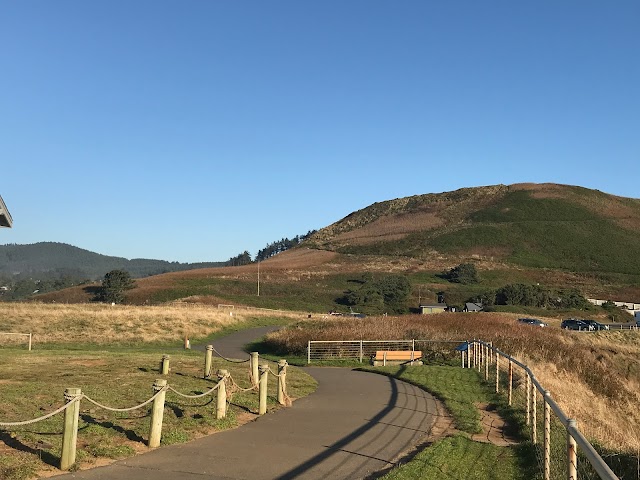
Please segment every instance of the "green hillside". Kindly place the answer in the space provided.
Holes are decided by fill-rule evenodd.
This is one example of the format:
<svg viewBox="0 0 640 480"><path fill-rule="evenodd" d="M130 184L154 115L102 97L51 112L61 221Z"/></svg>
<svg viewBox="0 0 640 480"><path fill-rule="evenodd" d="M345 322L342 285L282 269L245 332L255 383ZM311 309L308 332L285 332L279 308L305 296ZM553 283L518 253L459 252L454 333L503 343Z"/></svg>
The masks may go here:
<svg viewBox="0 0 640 480"><path fill-rule="evenodd" d="M474 256L528 267L559 269L581 272L604 272L634 274L640 272L640 236L633 225L640 225L640 200L621 198L582 188L558 185L521 188L517 185L509 187L501 186L470 189L438 195L417 196L373 205L344 219L313 238L318 246L343 253L356 254L399 255L423 258L439 253L460 256ZM399 216L412 217L431 209L431 224L422 226L418 222L400 239L392 227ZM349 240L358 238L357 231L375 224L378 230L396 238L365 243Z"/></svg>

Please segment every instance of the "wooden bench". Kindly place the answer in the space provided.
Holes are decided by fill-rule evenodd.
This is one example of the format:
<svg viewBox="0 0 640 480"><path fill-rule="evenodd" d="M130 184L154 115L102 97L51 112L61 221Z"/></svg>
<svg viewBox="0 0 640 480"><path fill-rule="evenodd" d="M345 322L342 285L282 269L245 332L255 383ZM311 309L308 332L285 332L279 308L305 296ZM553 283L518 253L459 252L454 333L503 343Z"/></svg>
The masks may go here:
<svg viewBox="0 0 640 480"><path fill-rule="evenodd" d="M396 365L399 364L422 365L422 351L376 351L376 353L372 360L374 366Z"/></svg>

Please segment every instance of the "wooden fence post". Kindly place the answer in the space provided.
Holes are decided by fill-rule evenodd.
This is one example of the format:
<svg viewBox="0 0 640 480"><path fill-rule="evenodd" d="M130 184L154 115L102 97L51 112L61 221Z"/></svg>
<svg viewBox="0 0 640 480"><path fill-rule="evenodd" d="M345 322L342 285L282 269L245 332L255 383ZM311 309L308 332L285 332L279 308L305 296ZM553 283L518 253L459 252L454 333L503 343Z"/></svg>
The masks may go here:
<svg viewBox="0 0 640 480"><path fill-rule="evenodd" d="M265 414L267 410L267 394L268 382L269 368L268 364L263 364L259 366L260 375L259 380L259 415Z"/></svg>
<svg viewBox="0 0 640 480"><path fill-rule="evenodd" d="M250 365L251 370L250 373L253 386L257 386L259 382L259 372L258 374L259 367L258 363L259 363L259 352L251 352L251 356Z"/></svg>
<svg viewBox="0 0 640 480"><path fill-rule="evenodd" d="M161 368L160 370L162 375L168 375L170 368L170 356L166 354L162 356L161 363Z"/></svg>
<svg viewBox="0 0 640 480"><path fill-rule="evenodd" d="M67 470L75 463L77 438L79 418L79 400L76 400L71 406L67 407L64 413L63 439L60 466L60 470ZM66 388L64 394L64 398L67 403L71 402L82 395L80 388Z"/></svg>
<svg viewBox="0 0 640 480"><path fill-rule="evenodd" d="M29 333L29 337L28 350L31 351L32 349L32 333Z"/></svg>
<svg viewBox="0 0 640 480"><path fill-rule="evenodd" d="M489 346L485 344L485 381L488 381L489 377L489 373L490 355Z"/></svg>
<svg viewBox="0 0 640 480"><path fill-rule="evenodd" d="M471 368L475 369L476 365L476 348L475 337L474 339L471 345L472 345L471 359L470 366Z"/></svg>
<svg viewBox="0 0 640 480"><path fill-rule="evenodd" d="M525 387L526 395L526 425L530 425L531 407L531 398L530 394L531 384L531 380L530 376L528 372L526 372L526 389Z"/></svg>
<svg viewBox="0 0 640 480"><path fill-rule="evenodd" d="M216 419L221 419L226 417L227 400L226 387L226 380L229 375L228 371L224 369L217 370L217 376L219 380L217 392Z"/></svg>
<svg viewBox="0 0 640 480"><path fill-rule="evenodd" d="M551 427L550 422L550 403L549 405L550 392L547 390L545 390L544 395L544 462L544 480L550 480L550 454L551 450L550 439L550 431Z"/></svg>
<svg viewBox="0 0 640 480"><path fill-rule="evenodd" d="M278 362L278 389L277 400L280 405L286 405L285 395L286 389L286 369L288 364L286 360L283 359Z"/></svg>
<svg viewBox="0 0 640 480"><path fill-rule="evenodd" d="M167 379L156 379L153 386L154 395L158 394L155 398L152 405L151 420L150 430L148 444L149 448L155 448L159 447L161 438L163 417L166 392L164 391L167 384Z"/></svg>
<svg viewBox="0 0 640 480"><path fill-rule="evenodd" d="M531 401L532 403L532 443L537 445L537 411L536 392L537 390L535 386L532 381Z"/></svg>
<svg viewBox="0 0 640 480"><path fill-rule="evenodd" d="M511 406L512 404L513 378L513 364L511 359L509 359L508 370L508 405Z"/></svg>
<svg viewBox="0 0 640 480"><path fill-rule="evenodd" d="M363 342L364 341L360 340L359 347L359 362L362 363L363 361Z"/></svg>
<svg viewBox="0 0 640 480"><path fill-rule="evenodd" d="M496 353L496 378L495 387L496 393L499 393L499 371L500 365L499 367L500 361L499 356L497 352Z"/></svg>
<svg viewBox="0 0 640 480"><path fill-rule="evenodd" d="M461 367L464 368L465 368L465 352L463 349L461 352Z"/></svg>
<svg viewBox="0 0 640 480"><path fill-rule="evenodd" d="M577 454L577 445L575 440L572 436L570 432L569 428L577 429L577 421L573 419L568 419L567 440L567 469L568 467L567 476L567 480L577 480L577 461L578 463Z"/></svg>
<svg viewBox="0 0 640 480"><path fill-rule="evenodd" d="M205 359L204 374L204 378L209 378L211 375L212 362L213 350L213 345L206 345Z"/></svg>

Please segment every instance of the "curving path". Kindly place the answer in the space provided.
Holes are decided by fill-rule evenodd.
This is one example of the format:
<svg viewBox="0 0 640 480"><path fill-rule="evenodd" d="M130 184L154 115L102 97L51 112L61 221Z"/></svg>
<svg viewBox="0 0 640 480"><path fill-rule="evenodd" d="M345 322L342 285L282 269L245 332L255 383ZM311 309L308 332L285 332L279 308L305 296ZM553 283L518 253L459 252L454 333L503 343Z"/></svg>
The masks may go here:
<svg viewBox="0 0 640 480"><path fill-rule="evenodd" d="M355 479L376 477L376 472L397 465L398 459L420 444L430 439L438 414L439 407L433 397L419 388L384 376L338 368L315 368L306 369L319 383L318 390L310 396L297 400L291 408L283 408L236 429L219 433L184 444L165 447L103 467L65 475L55 478L98 479L147 479L151 480L202 479ZM244 358L243 345L265 333L263 328L237 333L214 342L215 348L225 356Z"/></svg>

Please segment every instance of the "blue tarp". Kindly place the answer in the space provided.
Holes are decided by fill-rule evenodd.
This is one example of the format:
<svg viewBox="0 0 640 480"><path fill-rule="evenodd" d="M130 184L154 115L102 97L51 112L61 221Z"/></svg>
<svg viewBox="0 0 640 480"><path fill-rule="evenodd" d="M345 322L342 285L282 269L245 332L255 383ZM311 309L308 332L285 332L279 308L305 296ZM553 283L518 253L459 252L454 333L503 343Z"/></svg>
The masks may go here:
<svg viewBox="0 0 640 480"><path fill-rule="evenodd" d="M465 342L457 346L455 350L458 351L467 351L469 347L469 343L467 342Z"/></svg>

